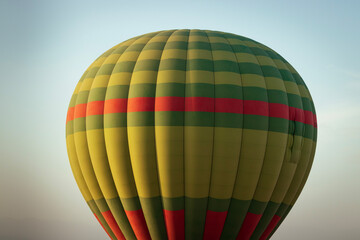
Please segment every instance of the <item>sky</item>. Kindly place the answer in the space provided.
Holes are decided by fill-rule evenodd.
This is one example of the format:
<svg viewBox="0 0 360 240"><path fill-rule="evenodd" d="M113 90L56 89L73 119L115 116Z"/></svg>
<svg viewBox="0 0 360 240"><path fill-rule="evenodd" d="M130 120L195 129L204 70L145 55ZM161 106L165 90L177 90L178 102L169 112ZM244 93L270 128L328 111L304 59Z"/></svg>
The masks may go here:
<svg viewBox="0 0 360 240"><path fill-rule="evenodd" d="M0 102L1 111L0 124L0 239L8 240L79 239L97 240L108 238L86 205L75 183L67 156L65 140L65 121L68 104L78 79L90 64L102 53L113 46L132 37L153 31L184 28L218 30L245 36L265 44L279 53L295 67L306 83L313 97L318 117L318 144L314 162L308 181L299 199L285 221L272 238L281 240L314 239L357 239L360 234L360 93L360 1L305 0L301 1L241 1L199 1L195 0L169 1L76 1L0 0L0 71L1 75Z"/></svg>

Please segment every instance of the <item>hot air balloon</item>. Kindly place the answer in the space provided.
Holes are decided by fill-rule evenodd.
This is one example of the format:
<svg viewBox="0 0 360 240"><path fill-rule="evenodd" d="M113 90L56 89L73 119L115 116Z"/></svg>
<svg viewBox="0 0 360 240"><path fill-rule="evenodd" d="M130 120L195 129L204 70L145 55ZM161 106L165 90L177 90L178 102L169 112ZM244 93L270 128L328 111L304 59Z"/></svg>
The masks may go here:
<svg viewBox="0 0 360 240"><path fill-rule="evenodd" d="M291 209L303 188L309 173L315 153L317 126L314 104L305 83L293 67L276 52L264 45L248 38L229 33L204 30L170 30L151 33L129 39L110 49L95 60L85 72L78 83L71 99L66 122L66 139L69 158L73 173L80 190L90 208L111 239L152 239L157 240L206 239L269 239Z"/></svg>

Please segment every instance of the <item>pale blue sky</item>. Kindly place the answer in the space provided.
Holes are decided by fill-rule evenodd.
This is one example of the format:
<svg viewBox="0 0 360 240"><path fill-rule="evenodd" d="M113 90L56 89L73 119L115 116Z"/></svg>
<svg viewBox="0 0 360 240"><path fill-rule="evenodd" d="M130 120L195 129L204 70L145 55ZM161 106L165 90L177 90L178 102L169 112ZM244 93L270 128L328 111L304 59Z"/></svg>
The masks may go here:
<svg viewBox="0 0 360 240"><path fill-rule="evenodd" d="M86 68L100 54L116 44L140 34L161 30L180 28L195 28L225 31L249 37L271 47L289 61L303 77L313 96L317 112L319 129L318 146L312 171L302 194L292 211L273 239L285 240L292 239L355 239L359 237L360 207L360 57L360 1L263 1L154 1L42 1L0 0L0 61L1 77L0 102L2 110L0 140L0 239L8 240L77 239L107 239L105 234L86 205L73 179L67 157L65 142L65 122L67 106L76 83Z"/></svg>

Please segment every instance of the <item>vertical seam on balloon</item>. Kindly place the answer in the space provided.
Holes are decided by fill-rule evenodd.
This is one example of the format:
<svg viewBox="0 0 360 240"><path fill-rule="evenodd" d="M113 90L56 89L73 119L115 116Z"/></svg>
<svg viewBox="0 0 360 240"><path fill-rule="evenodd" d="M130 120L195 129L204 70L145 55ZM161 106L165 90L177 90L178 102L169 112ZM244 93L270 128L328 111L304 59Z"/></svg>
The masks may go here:
<svg viewBox="0 0 360 240"><path fill-rule="evenodd" d="M103 145L106 157L105 155L107 161L107 165L109 169L113 187L116 194L115 198L116 200L117 198L120 210L115 213L114 208L112 208L110 204L107 202L111 199L107 199L104 195L104 198L115 220L115 222L117 226L121 231L125 238L126 237L135 237L134 231L133 230L127 217L122 204L119 197L114 181L113 177L111 173L111 168L109 163L108 158L105 141L104 137L104 147ZM89 90L88 101L93 88L94 90L93 85L99 72L104 65L105 65L106 59L108 59L113 53L118 48L123 46L123 44L119 44L117 48L113 48L113 51L108 55L107 56L104 61L95 75L94 79ZM101 192L103 192L99 182L98 177L96 173L95 167L93 165L94 172L97 180L100 187ZM130 45L126 46L126 50L135 40L130 40L132 41L126 41L123 43L127 43L132 42ZM120 59L125 50L123 50L119 55L117 59L117 61ZM103 138L104 136L104 122L102 124ZM110 74L109 75L109 79L115 67L115 63ZM105 90L104 101L106 96L107 87L106 85ZM90 149L88 146L90 159L91 159L91 156ZM104 115L103 113L102 116L102 121L104 121ZM119 220L119 218L116 213L117 213L121 216ZM87 128L86 130L86 136L87 134ZM93 163L92 159L90 163ZM89 147L89 142L88 145Z"/></svg>
<svg viewBox="0 0 360 240"><path fill-rule="evenodd" d="M253 199L257 189L260 177L261 177L261 173L263 169L265 158L266 160L266 155L268 147L269 132L270 126L270 117L268 117L267 125L266 142L264 151L264 155L262 161L262 163L257 180L257 182L254 190L252 196L249 207L248 206L247 212L249 212L250 207L252 204L254 200L255 199ZM245 41L242 41L244 45L245 46L246 46L256 59L263 76L265 86L266 90L266 94L268 105L268 112L270 112L269 101L268 88L266 79L262 67L258 58L254 53L251 48L247 45ZM251 236L253 233L252 231ZM238 235L240 232L239 230L239 232Z"/></svg>
<svg viewBox="0 0 360 240"><path fill-rule="evenodd" d="M75 139L74 135L72 136L74 139L74 149L76 153L77 158L77 162L78 162L81 173L81 174L84 178L85 184L89 190L90 194L93 199L95 203L95 205L99 210L99 212L101 212L99 207L94 198L89 187L85 177L84 176L82 168L81 170L81 165L79 159L76 147ZM112 230L106 221L105 219L104 223L108 226L111 231L111 233L115 236ZM88 75L90 71L88 71L88 73L84 77L81 84L82 85L84 80L85 80L87 75ZM75 124L73 124L73 130L75 133ZM78 93L79 94L81 89L81 85L80 87ZM90 70L91 64L88 70ZM75 106L76 104L77 100L76 102L75 100ZM102 55L99 57L100 58ZM90 161L91 163L91 160Z"/></svg>
<svg viewBox="0 0 360 240"><path fill-rule="evenodd" d="M283 158L280 169L279 173L277 177L277 179L272 192L267 203L268 204L270 200L274 190L277 184L278 179L279 179L283 163L284 163L284 159L286 155L287 144L289 139L288 133L287 135L287 140L286 147ZM288 98L288 96L286 86L283 81L283 76L282 78L282 82L286 91L286 96L287 102L289 101ZM267 56L272 60L268 55L268 53L260 47L258 47L259 49L263 51L266 56ZM262 68L259 61L258 57L254 54L259 64L260 68ZM268 207L267 205L262 213L264 213ZM262 174L263 168L262 168L260 172L260 176ZM258 45L258 43L254 41L253 41L255 45ZM257 189L259 183L258 181L256 188ZM252 52L252 51L249 46L250 51ZM266 151L265 154L264 159L266 156ZM256 189L255 191L254 195L255 197ZM270 121L269 122L269 128L270 126ZM272 62L276 65L274 61ZM281 74L280 70L279 73ZM255 227L254 232L256 229ZM265 82L266 84L266 79ZM286 104L289 105L288 103ZM259 223L261 220L260 218L260 220ZM268 119L270 120L270 118ZM268 89L267 90L268 92ZM270 112L270 109L269 110Z"/></svg>
<svg viewBox="0 0 360 240"><path fill-rule="evenodd" d="M210 52L212 60L213 66L213 111L213 130L212 149L211 165L210 170L210 177L208 189L207 205L206 209L209 210L210 193L212 180L212 177L211 177L214 159L215 133L216 123L215 125L216 119L216 96L215 71L215 65L212 47L212 43L211 42L208 34L206 30L202 31L205 33L208 39L209 46L210 48ZM205 213L205 220L203 232L203 236L204 238L204 234L206 222L206 217L207 213Z"/></svg>
<svg viewBox="0 0 360 240"><path fill-rule="evenodd" d="M167 239L168 237L168 231L165 220L163 212L164 208L164 205L162 192L160 178L160 174L158 161L157 152L156 135L156 131L155 126L156 128L155 115L155 111L154 113L154 142L155 148L156 162L157 176L158 184L160 195L160 199L162 211L161 214L163 217L164 221L163 222L166 233ZM171 33L166 40L163 47L161 51L162 51L160 56L159 61L156 79L155 88L155 95L156 97L157 85L158 78L159 72L159 68L163 53L167 43L168 43L169 38L178 30L170 30ZM154 103L154 107L155 107L157 98L155 97Z"/></svg>
<svg viewBox="0 0 360 240"><path fill-rule="evenodd" d="M106 144L105 131L104 134L104 141L105 145L106 155L108 161L110 172L110 173L112 177L116 192L118 196L114 198L118 198L119 204L123 210L124 213L123 216L125 218L124 221L126 220L135 238L136 238L135 232L127 215L124 207L123 200L120 195L116 185L115 182L114 177L110 163L108 155L108 151L106 149ZM107 85L105 89L105 97L104 101L106 99L106 95L111 76L112 75L114 70L117 63L119 63L121 58L128 48L134 44L138 40L142 38L140 36L139 38L135 38L127 40L126 42L132 41L131 42L131 44L127 46L126 47L122 52L114 65L114 66L110 74L109 80ZM103 132L104 130L104 126L105 114L103 114ZM145 45L139 51L139 55ZM131 162L129 158L130 164L131 167ZM134 182L134 176L132 175ZM149 38L148 42L150 40ZM127 130L126 133L127 135ZM137 193L137 188L136 191Z"/></svg>
<svg viewBox="0 0 360 240"><path fill-rule="evenodd" d="M278 66L271 56L265 51L264 52L268 58L269 57L275 65L275 66L279 67ZM280 177L281 169L276 183L273 190L275 190L276 187L278 183L278 181ZM286 192L283 199L283 201L287 193L289 188L290 188L291 182L289 186L289 187ZM289 93L288 92L288 88L287 90L286 84L284 84L285 90L286 88L286 93ZM263 50L263 49L260 44L256 44L259 45L259 49ZM279 70L280 76L281 74L282 79L284 78L282 73ZM288 96L290 95L286 94L288 102L290 101ZM288 144L289 138L289 133L288 135L287 146ZM285 158L283 159L282 165L284 164ZM280 204L277 209L278 212L280 206ZM286 145L286 151L288 150L288 146L287 147ZM294 174L292 177L292 180L295 174L295 171ZM291 148L291 155L292 153L292 147ZM290 125L291 121L289 124L289 129L290 127ZM294 141L293 139L292 145L293 145ZM265 212L267 208L267 206L264 211ZM284 157L286 156L286 152L285 152L285 156ZM285 62L284 60L284 64L285 66ZM294 130L295 132L295 128L294 126ZM277 55L279 54L274 53ZM294 139L294 134L293 137ZM275 214L276 215L277 211ZM289 113L290 115L290 112ZM282 170L282 167L281 168ZM271 197L270 198L271 200Z"/></svg>
<svg viewBox="0 0 360 240"><path fill-rule="evenodd" d="M135 62L135 64L132 70L129 83L129 88L128 92L127 99L129 99L129 97L131 82L136 64L137 61L141 53L145 47L149 42L152 39L160 34L166 32L164 31L159 31L157 32L151 33L151 36L150 36L148 41L147 41L139 52L139 54ZM129 156L131 169L132 167L132 163L130 151L130 144L128 140ZM148 223L146 218L144 214L144 219L151 238L151 233L149 227L148 228ZM143 206L141 203L140 197L139 194L138 194L140 206L142 211L143 211ZM134 174L133 174L135 185L136 190L138 193L138 191ZM126 117L127 119L128 117L128 109L130 108L127 108ZM155 150L156 164L157 164L156 150L155 148ZM128 135L128 125L127 123L126 130L127 128L127 137ZM161 190L159 185L159 190L161 195ZM154 142L155 140L155 133L154 135ZM157 175L158 181L159 183L159 179ZM160 198L160 203L162 204L161 200ZM125 122L129 123L128 122L128 118L127 121ZM145 35L144 37L146 37ZM154 147L156 148L156 146ZM156 86L156 83L155 84ZM157 170L158 172L158 169Z"/></svg>
<svg viewBox="0 0 360 240"><path fill-rule="evenodd" d="M185 172L185 129L186 111L185 112L184 110L183 118L183 196L184 216L184 235L185 237L186 229L186 213L185 215L186 207L186 198L185 191L186 193ZM191 33L191 29L189 29L189 32L187 40L186 59L185 70L185 74L184 93L184 108L185 111L186 102L186 95L187 83L187 79L188 73L187 75L188 62L189 42Z"/></svg>
<svg viewBox="0 0 360 240"><path fill-rule="evenodd" d="M292 199L289 206L287 206L287 212L285 216L285 214L277 224L277 227L273 229L272 234L282 222L293 205L296 201L298 197L304 186L311 168L313 160L313 157L311 153L310 153L307 165L305 170L301 178L301 180L297 190ZM298 83L298 81L294 76L294 75L290 70L291 75L295 81L296 82ZM316 150L315 149L315 141L312 141L312 149ZM304 138L303 136L302 140L301 149L303 148ZM303 126L303 134L304 136L304 132L307 126ZM311 110L315 111L315 110L312 104L311 105ZM288 190L283 198L285 199L288 193ZM315 133L316 129L313 129L313 136ZM286 68L287 69L288 69L288 65L284 64ZM304 82L303 81L301 81L304 86L306 86ZM301 97L302 97L302 95L300 91L299 92ZM277 55L281 58L281 57L278 53ZM290 189L290 187L292 183L290 183L289 187ZM302 103L303 102L303 98L300 99L302 99ZM302 80L301 77L299 78ZM308 94L310 95L309 91Z"/></svg>
<svg viewBox="0 0 360 240"><path fill-rule="evenodd" d="M236 180L238 176L240 163L241 154L241 150L243 145L243 139L244 121L244 114L242 114L242 123L241 130L242 128L241 135L241 140L239 148L239 155L237 165L237 170L235 176L232 194L231 193L230 201L228 209L230 209L231 205L231 204L233 201L233 197L235 189L236 184ZM226 41L227 41L234 54L235 58L237 62L237 66L239 71L240 82L241 84L242 100L244 100L244 92L242 78L240 65L239 64L238 57L237 57L233 47L229 40L226 36L225 33L221 33ZM244 113L244 104L242 104L242 113ZM224 225L225 226L228 218L228 214L225 220ZM223 238L221 237L220 237L221 239Z"/></svg>

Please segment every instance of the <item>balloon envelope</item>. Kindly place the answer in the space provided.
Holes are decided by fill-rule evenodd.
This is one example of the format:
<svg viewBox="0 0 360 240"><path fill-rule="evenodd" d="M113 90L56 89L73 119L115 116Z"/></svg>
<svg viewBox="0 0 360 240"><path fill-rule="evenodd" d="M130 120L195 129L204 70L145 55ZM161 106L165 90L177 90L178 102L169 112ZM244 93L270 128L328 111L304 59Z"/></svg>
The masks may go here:
<svg viewBox="0 0 360 240"><path fill-rule="evenodd" d="M290 64L277 53L260 43L244 37L228 33L203 30L171 30L146 34L128 40L108 50L92 63L83 75L76 87L69 106L66 125L66 139L70 163L78 186L94 215L112 239L266 239L270 237L293 206L305 183L311 167L315 151L317 130L315 110L310 94L301 77Z"/></svg>

